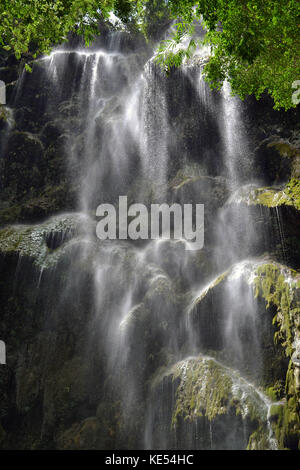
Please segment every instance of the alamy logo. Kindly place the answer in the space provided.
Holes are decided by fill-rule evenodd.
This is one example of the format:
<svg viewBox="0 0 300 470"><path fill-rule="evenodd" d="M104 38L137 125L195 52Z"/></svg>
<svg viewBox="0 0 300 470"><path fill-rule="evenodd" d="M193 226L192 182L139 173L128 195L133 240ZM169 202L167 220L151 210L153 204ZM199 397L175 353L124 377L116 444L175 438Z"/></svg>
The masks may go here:
<svg viewBox="0 0 300 470"><path fill-rule="evenodd" d="M99 239L104 240L108 239L113 240L117 239L124 240L129 238L133 240L162 239L186 240L186 250L198 250L204 247L204 204L184 204L183 207L179 204L175 203L170 206L167 204L151 204L150 213L144 204L136 203L128 207L127 202L127 196L120 196L118 212L112 204L102 204L97 207L96 216L101 218L96 227L96 233Z"/></svg>
<svg viewBox="0 0 300 470"><path fill-rule="evenodd" d="M5 365L6 363L6 346L4 342L5 341L0 340L0 364Z"/></svg>
<svg viewBox="0 0 300 470"><path fill-rule="evenodd" d="M6 86L4 81L0 80L0 105L5 105L6 103Z"/></svg>

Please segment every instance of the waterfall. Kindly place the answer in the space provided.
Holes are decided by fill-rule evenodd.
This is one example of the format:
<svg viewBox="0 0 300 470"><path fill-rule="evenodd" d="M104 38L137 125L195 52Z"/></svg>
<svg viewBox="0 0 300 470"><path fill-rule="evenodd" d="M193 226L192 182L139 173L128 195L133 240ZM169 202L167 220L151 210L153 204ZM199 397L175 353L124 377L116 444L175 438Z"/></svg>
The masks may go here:
<svg viewBox="0 0 300 470"><path fill-rule="evenodd" d="M270 423L270 409L273 403L264 393L268 354L274 349L272 321L260 299L255 297L254 281L258 267L264 264L265 234L257 229L253 208L232 199L236 191L251 179L253 150L243 119L243 106L237 98L231 97L227 82L220 92L210 90L197 66L188 64L166 76L155 63L152 52L145 45L136 49L124 46L122 33L113 33L89 49L67 47L55 49L50 56L36 61L32 75L22 74L15 99L18 103L31 81L37 88L36 95L47 92L40 105L45 119L37 130L29 131L31 139L41 140L46 152L65 155L63 184L71 182L73 211L53 217L39 225L15 226L9 236L18 248L20 256L30 256L38 270L36 289L50 327L76 322L76 335L85 334L78 344L74 341L62 364L84 357L83 382L91 399L79 405L76 426L88 417L97 417L104 426L97 439L97 447L135 448L244 449L260 435L265 448L278 448ZM127 195L130 203L143 203L148 207L153 203L205 204L205 248L196 252L187 250L188 240L99 240L96 236L96 207L103 203L116 204L121 195ZM42 436L45 440L53 433L54 421L50 410L43 421ZM68 430L52 439L62 448L74 423L71 417L65 426ZM55 135L55 146L49 145L45 137L49 131ZM47 303L41 300L49 285L54 287L47 294ZM277 216L280 237L284 238L281 220ZM49 388L44 400L54 399Z"/></svg>

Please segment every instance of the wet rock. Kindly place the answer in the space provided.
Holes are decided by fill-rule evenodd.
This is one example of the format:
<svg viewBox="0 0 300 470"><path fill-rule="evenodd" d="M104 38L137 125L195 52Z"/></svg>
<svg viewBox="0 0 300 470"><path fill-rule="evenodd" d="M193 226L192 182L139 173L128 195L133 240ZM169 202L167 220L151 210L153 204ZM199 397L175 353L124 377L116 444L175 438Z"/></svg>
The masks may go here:
<svg viewBox="0 0 300 470"><path fill-rule="evenodd" d="M154 436L164 440L164 446L171 448L176 444L181 448L218 449L245 448L250 436L256 429L260 429L264 436L265 449L269 447L268 438L268 430L266 425L268 401L264 396L236 372L222 365L211 358L202 356L181 361L158 376L153 383L151 421L155 431ZM159 440L151 443L154 446L159 446ZM230 433L223 431L230 426ZM173 434L166 430L171 427Z"/></svg>
<svg viewBox="0 0 300 470"><path fill-rule="evenodd" d="M284 189L269 187L263 188L258 188L253 185L249 185L241 188L230 198L229 203L236 203L238 204L245 203L249 205L263 205L269 207L277 207L283 205L293 205L298 206L297 202L294 198L290 198Z"/></svg>
<svg viewBox="0 0 300 470"><path fill-rule="evenodd" d="M275 263L270 264L262 259L255 262L250 261L238 264L217 278L201 290L192 303L189 312L190 320L193 326L193 333L197 346L207 351L219 351L220 357L228 357L228 350L234 367L238 367L251 376L261 375L266 385L286 377L288 360L284 358L283 348L287 347L287 356L291 356L293 334L288 341L289 347L284 339L278 341L278 335L288 327L290 331L295 331L295 326L287 327L291 321L294 326L297 322L298 297L297 276L295 272ZM293 312L291 319L284 320L286 314L281 313L284 304L281 295L286 296L290 291L288 303ZM275 295L271 295L268 290L260 289L274 289ZM280 329L274 327L277 320ZM274 344L274 340L279 344L277 348ZM270 299L266 305L264 299ZM228 342L225 336L228 331ZM270 271L270 278L266 273Z"/></svg>
<svg viewBox="0 0 300 470"><path fill-rule="evenodd" d="M3 254L12 254L16 256L26 257L32 260L35 265L41 268L49 267L56 264L64 252L67 242L73 238L79 233L80 221L85 219L87 224L92 223L85 216L78 214L72 214L53 217L42 224L36 225L30 225L8 226L0 231L0 252Z"/></svg>
<svg viewBox="0 0 300 470"><path fill-rule="evenodd" d="M201 169L196 167L195 169L184 168L183 170L178 172L174 179L171 181L170 186L172 193L175 202L180 202L181 204L188 203L193 203L195 202L205 204L205 207L208 214L223 206L228 198L229 192L228 193L227 183L225 179L221 177L214 177L201 174Z"/></svg>

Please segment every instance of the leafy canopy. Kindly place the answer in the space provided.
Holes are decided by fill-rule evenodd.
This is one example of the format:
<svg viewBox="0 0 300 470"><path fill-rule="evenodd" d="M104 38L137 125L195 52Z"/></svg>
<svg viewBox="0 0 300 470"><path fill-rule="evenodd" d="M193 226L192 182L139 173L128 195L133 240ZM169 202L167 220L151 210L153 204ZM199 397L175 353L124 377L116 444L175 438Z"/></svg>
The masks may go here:
<svg viewBox="0 0 300 470"><path fill-rule="evenodd" d="M83 36L88 44L95 35L99 33L98 23L100 19L106 19L109 15L110 11L120 11L120 16L128 6L131 0L32 0L1 0L0 7L0 45L7 50L13 50L17 58L19 58L33 48L35 49L35 57L39 54L47 54L55 44L59 44L66 40L69 32L73 31Z"/></svg>
<svg viewBox="0 0 300 470"><path fill-rule="evenodd" d="M300 0L169 0L168 2L173 18L180 18L180 22L176 26L175 32L172 39L161 44L158 51L158 61L165 67L179 66L186 57L190 57L196 48L197 37L195 38L195 21L202 21L207 32L203 42L210 46L211 54L208 62L204 68L205 79L215 88L220 88L225 79L230 82L232 91L243 99L250 94L254 94L258 99L265 90L273 97L275 109L283 108L288 109L297 105L296 101L292 100L293 90L293 83L300 78Z"/></svg>
<svg viewBox="0 0 300 470"><path fill-rule="evenodd" d="M299 56L300 44L300 0L23 0L0 0L0 47L13 51L18 59L34 49L34 56L49 53L53 45L61 43L66 40L69 32L73 31L83 36L88 44L99 31L99 21L108 17L112 11L124 22L133 25L144 33L148 38L157 39L171 18L177 19L171 39L161 42L157 55L157 61L167 70L182 63L186 57L191 58L200 42L207 44L211 51L210 57L204 68L205 77L212 87L220 88L225 79L230 81L232 92L243 98L253 93L258 99L265 90L273 97L276 109L296 107L297 102L291 98L294 91L292 86L300 77L300 60ZM204 40L200 40L194 24L201 21L207 31Z"/></svg>

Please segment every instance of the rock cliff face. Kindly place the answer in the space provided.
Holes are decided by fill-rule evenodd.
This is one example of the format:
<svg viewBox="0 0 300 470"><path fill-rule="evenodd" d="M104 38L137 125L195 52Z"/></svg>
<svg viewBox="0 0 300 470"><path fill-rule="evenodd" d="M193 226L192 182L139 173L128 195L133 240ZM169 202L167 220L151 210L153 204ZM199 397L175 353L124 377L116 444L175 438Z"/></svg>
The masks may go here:
<svg viewBox="0 0 300 470"><path fill-rule="evenodd" d="M0 106L0 224L0 339L6 342L7 364L0 366L0 447L6 449L132 449L136 448L263 449L297 449L299 444L300 357L299 138L298 111L275 112L267 97L258 102L249 97L243 104L230 96L226 87L220 92L211 92L201 77L201 67L190 63L166 76L156 67L148 48L125 33L106 33L89 51L73 43L36 62L30 75L8 53L0 53L0 79L7 83L7 106ZM96 206L102 202L117 203L119 195L128 195L128 202L205 204L205 242L202 250L188 252L186 240L99 240L96 236Z"/></svg>

